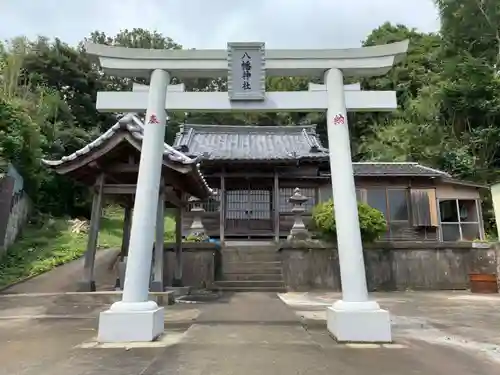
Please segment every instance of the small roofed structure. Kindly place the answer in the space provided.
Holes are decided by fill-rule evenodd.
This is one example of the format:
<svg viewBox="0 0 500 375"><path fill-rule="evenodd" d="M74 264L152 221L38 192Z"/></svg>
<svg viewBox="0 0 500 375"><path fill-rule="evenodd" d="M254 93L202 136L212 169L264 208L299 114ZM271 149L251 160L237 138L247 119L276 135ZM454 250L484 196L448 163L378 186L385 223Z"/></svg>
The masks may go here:
<svg viewBox="0 0 500 375"><path fill-rule="evenodd" d="M93 195L92 211L84 269L84 276L79 289L83 291L95 291L95 284L93 271L103 201L105 196L125 207L124 225L121 254L122 263L126 260L132 217L132 211L137 182L144 130L144 125L140 118L134 114L127 114L106 132L81 149L58 160L42 160L43 164L57 173L71 178L91 188ZM176 254L180 254L181 238L182 240L181 210L190 195L202 200L208 200L214 193L207 183L200 169L200 161L204 156L190 157L168 145L164 144L161 185L159 191L158 200L157 229L155 242L154 263L163 265L163 224L165 207L176 209ZM163 267L154 267L152 291L164 291ZM124 272L117 279L117 284L123 285Z"/></svg>
<svg viewBox="0 0 500 375"><path fill-rule="evenodd" d="M43 164L52 169L59 174L68 176L77 181L89 186L94 185L96 181L96 175L104 173L109 183L114 185L113 189L107 184L104 189L112 194L119 194L121 186L124 194L129 194L127 187L136 183L144 130L144 126L141 120L134 114L127 114L101 136L81 149L56 161L42 160ZM163 162L163 176L166 182L176 190L180 190L201 199L209 197L212 193L199 168L202 155L192 158L165 143Z"/></svg>

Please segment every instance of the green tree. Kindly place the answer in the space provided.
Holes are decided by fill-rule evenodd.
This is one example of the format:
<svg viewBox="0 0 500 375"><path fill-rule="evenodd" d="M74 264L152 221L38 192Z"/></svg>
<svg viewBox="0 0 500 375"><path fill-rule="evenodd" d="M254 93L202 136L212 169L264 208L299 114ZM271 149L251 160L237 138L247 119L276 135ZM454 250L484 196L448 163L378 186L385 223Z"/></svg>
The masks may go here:
<svg viewBox="0 0 500 375"><path fill-rule="evenodd" d="M135 28L131 30L125 29L121 31L113 37L107 35L103 32L99 31L92 32L89 37L85 38L79 45L80 52L85 55L85 51L84 46L85 42L89 42L114 46L132 48L159 49L182 49L181 45L175 42L169 37L167 37L156 31L150 31L140 28ZM103 86L100 90L107 91L131 91L133 83L145 84L149 84L147 79L140 77L134 77L130 78L105 75L100 70L96 63L93 69L98 72ZM180 124L184 122L186 116L182 113L168 113L169 119L166 134L166 141L170 143L174 140L175 134L179 129ZM178 79L173 77L172 84L181 83ZM209 81L205 80L203 83L208 86ZM188 84L193 84L193 82L188 82Z"/></svg>
<svg viewBox="0 0 500 375"><path fill-rule="evenodd" d="M434 93L433 86L439 82L439 74L441 69L440 54L441 39L439 35L431 33L422 33L402 25L393 25L389 23L385 23L371 33L364 42L364 47L410 40L410 44L406 58L398 64L385 76L365 78L361 80L362 88L366 90L395 90L397 95L399 109L393 113L356 113L351 116L353 145L353 153L355 158L365 160L394 160L411 161L421 159L421 150L425 148L425 160L429 157L429 150L438 136L428 122L432 116Z"/></svg>
<svg viewBox="0 0 500 375"><path fill-rule="evenodd" d="M49 174L47 170L41 166L40 159L48 154L62 152L57 141L61 134L60 129L65 127L57 120L61 108L66 108L65 103L57 91L45 86L37 86L26 78L26 73L23 69L26 59L32 52L33 45L24 38L17 38L2 46L0 57L0 158L12 162L24 177L26 190L39 210L46 211L52 209L59 214L67 212L67 203L72 202L75 195L75 189L70 182L63 181L57 176ZM58 186L50 194L46 193L48 184ZM61 198L70 193L68 199L63 204ZM75 204L71 203L70 208Z"/></svg>
<svg viewBox="0 0 500 375"><path fill-rule="evenodd" d="M461 175L480 181L492 181L498 178L497 170L500 166L500 153L498 146L500 139L500 79L499 75L500 51L500 2L492 0L464 0L457 2L435 0L441 16L442 53L444 57L441 83L439 90L440 115L439 120L453 138L461 140L467 151L470 168L460 168Z"/></svg>

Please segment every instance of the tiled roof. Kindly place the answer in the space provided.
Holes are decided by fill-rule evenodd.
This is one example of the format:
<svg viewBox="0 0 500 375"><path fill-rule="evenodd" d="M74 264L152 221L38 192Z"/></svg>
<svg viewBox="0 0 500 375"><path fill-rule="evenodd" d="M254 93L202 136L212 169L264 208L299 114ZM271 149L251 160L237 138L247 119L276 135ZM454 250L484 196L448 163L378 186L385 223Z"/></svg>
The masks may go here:
<svg viewBox="0 0 500 375"><path fill-rule="evenodd" d="M220 125L184 125L178 133L174 142L174 147L191 155L205 155L204 159L213 160L260 160L264 161L275 160L292 160L308 158L324 158L328 155L327 151L321 146L314 126L242 126Z"/></svg>
<svg viewBox="0 0 500 375"><path fill-rule="evenodd" d="M114 136L119 130L127 130L132 135L135 140L142 142L144 130L144 126L141 120L133 114L128 114L123 117L114 125L104 133L93 141L82 148L69 155L63 157L59 160L53 161L45 159L41 161L48 166L58 166L82 156L99 147ZM167 156L171 160L185 164L191 164L197 161L196 160L185 155L167 144L164 144L164 156Z"/></svg>
<svg viewBox="0 0 500 375"><path fill-rule="evenodd" d="M120 131L124 130L128 132L133 140L142 146L142 140L144 136L144 123L134 114L127 114L108 130L96 139L84 147L69 155L63 157L59 160L48 160L42 159L42 163L51 168L56 168L64 165L84 156L89 153L98 148L107 142L116 134ZM205 189L212 195L213 191L208 185L200 170L200 161L202 156L194 158L188 156L165 143L163 154L165 158L173 162L192 167L193 172L202 183Z"/></svg>
<svg viewBox="0 0 500 375"><path fill-rule="evenodd" d="M356 162L352 164L355 176L411 176L434 177L443 177L451 178L451 175L443 171L424 166L414 162Z"/></svg>
<svg viewBox="0 0 500 375"><path fill-rule="evenodd" d="M174 142L174 147L190 155L197 156L205 155L204 159L209 160L234 161L239 160L260 161L310 159L328 161L328 150L322 147L314 125L304 126L245 126L223 125L196 125L186 124L181 128ZM448 173L421 165L413 162L355 162L353 166L355 176L415 176L452 178Z"/></svg>

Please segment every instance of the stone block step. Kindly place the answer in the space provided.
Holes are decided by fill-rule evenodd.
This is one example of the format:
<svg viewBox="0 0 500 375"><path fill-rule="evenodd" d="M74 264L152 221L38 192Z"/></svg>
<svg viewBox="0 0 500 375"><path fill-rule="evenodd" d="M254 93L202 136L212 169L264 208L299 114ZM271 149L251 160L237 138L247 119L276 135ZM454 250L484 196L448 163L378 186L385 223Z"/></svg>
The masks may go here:
<svg viewBox="0 0 500 375"><path fill-rule="evenodd" d="M224 251L249 252L277 252L278 246L276 245L261 245L239 246L226 246L228 245L224 246L222 250Z"/></svg>
<svg viewBox="0 0 500 375"><path fill-rule="evenodd" d="M273 241L236 241L226 240L224 246L225 249L255 249L272 250L276 250L278 244Z"/></svg>
<svg viewBox="0 0 500 375"><path fill-rule="evenodd" d="M222 270L222 274L228 276L228 275L237 274L255 274L278 275L282 275L282 271L281 267L262 269L262 268L240 267L230 267L232 268L223 267Z"/></svg>
<svg viewBox="0 0 500 375"><path fill-rule="evenodd" d="M252 288L256 287L265 288L272 287L270 288L279 287L284 287L283 281L264 280L254 281L256 280L248 281L230 281L224 280L226 281L219 281L215 282L216 286L224 288L226 287L245 288Z"/></svg>
<svg viewBox="0 0 500 375"><path fill-rule="evenodd" d="M284 293L287 291L285 287L219 287L216 285L211 289L213 290L231 292L269 292Z"/></svg>
<svg viewBox="0 0 500 375"><path fill-rule="evenodd" d="M221 255L222 255L222 259L223 263L242 262L275 262L280 261L281 257L279 253L273 252L256 252L234 251L223 251Z"/></svg>
<svg viewBox="0 0 500 375"><path fill-rule="evenodd" d="M269 274L267 273L276 274L282 274L282 269L281 262L230 262L222 264L222 274L231 273L247 273Z"/></svg>
<svg viewBox="0 0 500 375"><path fill-rule="evenodd" d="M258 273L235 273L233 274L229 273L224 275L224 281L263 281L267 280L272 281L279 281L283 282L283 277L281 273L272 274Z"/></svg>

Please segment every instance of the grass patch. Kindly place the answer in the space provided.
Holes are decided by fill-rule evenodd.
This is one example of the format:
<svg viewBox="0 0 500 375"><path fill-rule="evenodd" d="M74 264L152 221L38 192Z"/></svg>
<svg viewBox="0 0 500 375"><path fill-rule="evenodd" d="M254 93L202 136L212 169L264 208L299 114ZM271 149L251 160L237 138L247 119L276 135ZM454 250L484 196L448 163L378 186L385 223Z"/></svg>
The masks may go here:
<svg viewBox="0 0 500 375"><path fill-rule="evenodd" d="M68 218L47 218L40 223L29 224L25 227L21 238L16 241L0 259L0 288L32 276L38 275L48 271L58 266L81 257L85 252L87 244L87 233L74 233L71 229L71 224ZM98 243L98 249L121 247L123 229L123 209L111 206L105 209L101 221ZM175 221L170 217L165 217L165 241L171 240L174 236Z"/></svg>

